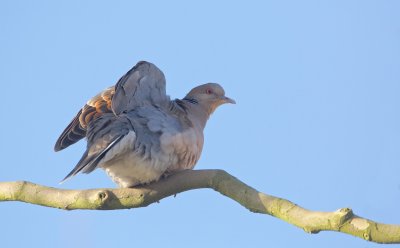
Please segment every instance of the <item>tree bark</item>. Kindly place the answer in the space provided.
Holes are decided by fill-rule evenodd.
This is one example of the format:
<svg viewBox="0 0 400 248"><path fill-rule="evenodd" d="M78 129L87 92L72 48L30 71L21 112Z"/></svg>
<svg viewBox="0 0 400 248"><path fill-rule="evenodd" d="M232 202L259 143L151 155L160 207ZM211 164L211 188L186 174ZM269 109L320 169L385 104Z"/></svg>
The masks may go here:
<svg viewBox="0 0 400 248"><path fill-rule="evenodd" d="M222 170L189 170L181 172L155 183L144 186L132 188L106 189L72 190L67 190L48 187L24 181L12 182L0 182L0 201L18 201L67 210L85 209L90 210L112 210L145 207L166 197L190 190L202 188L211 188L232 199L253 212L267 214L283 220L300 228L309 233L317 233L321 231L335 231L345 233L370 241L378 243L400 243L400 226L380 223L357 216L350 208L342 208L333 212L321 212L307 210L285 199L265 194L254 189Z"/></svg>

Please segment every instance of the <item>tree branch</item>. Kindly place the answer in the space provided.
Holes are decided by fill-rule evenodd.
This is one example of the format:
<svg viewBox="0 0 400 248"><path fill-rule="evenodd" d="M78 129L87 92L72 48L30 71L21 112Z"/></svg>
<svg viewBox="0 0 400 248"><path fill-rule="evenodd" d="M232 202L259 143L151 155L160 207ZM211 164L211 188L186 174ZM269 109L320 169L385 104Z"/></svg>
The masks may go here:
<svg viewBox="0 0 400 248"><path fill-rule="evenodd" d="M107 189L70 190L58 189L39 185L24 181L12 182L0 182L0 201L18 201L67 210L85 209L94 210L109 210L145 207L166 197L190 190L201 188L211 188L232 199L253 212L267 214L281 219L300 228L309 233L317 233L321 231L334 231L346 233L370 241L380 243L400 243L400 226L380 223L357 216L348 208L343 208L333 212L320 212L307 210L287 200L259 192L222 170L188 170L171 176L167 179L145 186L133 188Z"/></svg>

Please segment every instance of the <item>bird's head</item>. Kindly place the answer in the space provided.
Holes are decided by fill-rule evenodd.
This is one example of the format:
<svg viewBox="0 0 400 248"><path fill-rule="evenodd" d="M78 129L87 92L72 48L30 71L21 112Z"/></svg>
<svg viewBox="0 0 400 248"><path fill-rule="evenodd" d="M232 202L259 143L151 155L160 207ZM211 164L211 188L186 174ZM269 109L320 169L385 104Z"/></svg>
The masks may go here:
<svg viewBox="0 0 400 248"><path fill-rule="evenodd" d="M206 110L209 115L213 113L217 107L223 104L228 103L235 104L236 102L230 98L225 96L225 92L223 88L219 84L215 83L207 83L194 88L186 95L185 100L191 101L195 104L199 104L201 106Z"/></svg>

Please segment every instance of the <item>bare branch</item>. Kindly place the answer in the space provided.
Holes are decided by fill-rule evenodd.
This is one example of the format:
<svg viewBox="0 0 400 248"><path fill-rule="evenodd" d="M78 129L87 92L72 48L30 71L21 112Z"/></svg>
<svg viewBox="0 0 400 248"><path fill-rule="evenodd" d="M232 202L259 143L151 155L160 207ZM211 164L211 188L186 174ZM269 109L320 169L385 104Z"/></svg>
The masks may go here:
<svg viewBox="0 0 400 248"><path fill-rule="evenodd" d="M246 208L253 212L267 214L279 218L300 228L309 233L317 233L321 231L334 231L346 233L370 241L380 243L400 243L400 226L387 224L379 223L357 216L348 208L343 208L333 212L320 212L307 210L287 200L259 192L222 170L189 170L174 175L165 180L146 186L137 188L73 190L58 189L39 185L24 181L14 182L0 182L0 201L20 201L50 207L68 210L84 209L95 210L109 210L145 207L166 197L190 190L201 188L211 188L236 201Z"/></svg>

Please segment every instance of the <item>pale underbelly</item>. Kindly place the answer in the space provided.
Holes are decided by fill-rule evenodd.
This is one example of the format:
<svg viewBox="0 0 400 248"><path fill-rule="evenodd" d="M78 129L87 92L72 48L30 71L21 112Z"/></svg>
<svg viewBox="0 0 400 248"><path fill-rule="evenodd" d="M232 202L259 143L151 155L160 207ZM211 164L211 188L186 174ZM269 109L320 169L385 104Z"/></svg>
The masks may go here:
<svg viewBox="0 0 400 248"><path fill-rule="evenodd" d="M123 188L135 186L140 184L144 184L159 180L160 178L171 164L172 161L168 161L168 158L162 159L149 159L143 160L138 158L135 154L131 152L110 161L104 162L100 166L110 177L118 186Z"/></svg>
<svg viewBox="0 0 400 248"><path fill-rule="evenodd" d="M175 136L167 135L162 135L160 142L161 149L157 149L147 146L143 153L132 147L136 138L135 133L131 131L117 144L113 147L99 163L99 167L105 170L108 175L120 187L131 187L142 184L146 184L151 182L158 181L163 174L171 174L181 170L193 169L201 153L202 143L197 143L197 137L189 132L184 132Z"/></svg>

